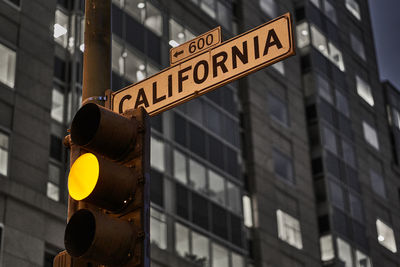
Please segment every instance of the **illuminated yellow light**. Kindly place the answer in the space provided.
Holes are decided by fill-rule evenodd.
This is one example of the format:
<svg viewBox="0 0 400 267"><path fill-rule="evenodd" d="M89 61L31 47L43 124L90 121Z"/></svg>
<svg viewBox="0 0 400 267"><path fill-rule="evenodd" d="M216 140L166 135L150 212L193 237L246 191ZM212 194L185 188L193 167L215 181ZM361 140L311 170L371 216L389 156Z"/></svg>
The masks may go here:
<svg viewBox="0 0 400 267"><path fill-rule="evenodd" d="M80 156L74 163L71 168L68 179L68 185L69 193L72 198L76 200L80 200L84 199L90 195L94 189L97 183L99 175L99 163L95 155L91 153L87 153Z"/></svg>

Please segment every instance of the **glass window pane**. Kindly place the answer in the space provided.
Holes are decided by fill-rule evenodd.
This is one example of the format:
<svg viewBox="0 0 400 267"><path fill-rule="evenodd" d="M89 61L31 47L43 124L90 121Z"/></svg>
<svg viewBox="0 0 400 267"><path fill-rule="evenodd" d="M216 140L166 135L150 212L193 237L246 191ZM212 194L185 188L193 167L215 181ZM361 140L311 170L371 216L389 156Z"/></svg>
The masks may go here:
<svg viewBox="0 0 400 267"><path fill-rule="evenodd" d="M12 88L14 88L15 79L16 59L16 52L3 45L0 42L0 82L1 82Z"/></svg>
<svg viewBox="0 0 400 267"><path fill-rule="evenodd" d="M189 175L190 180L189 182L191 187L192 187L196 190L203 193L206 193L206 181L205 170L204 166L203 166L197 162L191 159L190 158L189 163L190 177Z"/></svg>
<svg viewBox="0 0 400 267"><path fill-rule="evenodd" d="M231 11L225 5L218 1L217 3L218 15L218 20L222 25L224 27L229 30L233 27L231 27L232 23L231 16Z"/></svg>
<svg viewBox="0 0 400 267"><path fill-rule="evenodd" d="M349 143L342 139L342 156L346 164L347 164L353 167L354 168L356 168L356 161L354 151L354 149Z"/></svg>
<svg viewBox="0 0 400 267"><path fill-rule="evenodd" d="M343 114L347 117L351 116L350 115L348 100L347 99L342 93L337 90L335 90L336 100L336 104L337 110Z"/></svg>
<svg viewBox="0 0 400 267"><path fill-rule="evenodd" d="M240 255L233 252L232 253L232 267L244 267L244 258Z"/></svg>
<svg viewBox="0 0 400 267"><path fill-rule="evenodd" d="M271 94L269 94L268 97L268 105L271 116L283 124L287 126L288 124L288 120L287 107L285 103L281 100Z"/></svg>
<svg viewBox="0 0 400 267"><path fill-rule="evenodd" d="M351 216L355 219L362 223L364 223L365 219L364 221L363 209L361 199L350 193L349 195L350 209Z"/></svg>
<svg viewBox="0 0 400 267"><path fill-rule="evenodd" d="M345 4L347 9L353 16L359 20L361 20L360 10L358 2L355 0L346 0Z"/></svg>
<svg viewBox="0 0 400 267"><path fill-rule="evenodd" d="M222 205L225 205L225 184L224 186L225 181L224 178L214 172L210 170L208 173L209 175L209 190L208 188L209 197Z"/></svg>
<svg viewBox="0 0 400 267"><path fill-rule="evenodd" d="M240 214L241 210L241 198L240 191L239 187L233 184L234 183L227 182L228 198L228 205L231 210L235 212Z"/></svg>
<svg viewBox="0 0 400 267"><path fill-rule="evenodd" d="M332 89L328 81L323 77L319 75L316 75L316 85L318 90L318 94L324 99L331 104L333 104Z"/></svg>
<svg viewBox="0 0 400 267"><path fill-rule="evenodd" d="M334 7L328 0L324 0L324 10L326 15L333 23L337 24L337 18L336 11Z"/></svg>
<svg viewBox="0 0 400 267"><path fill-rule="evenodd" d="M161 141L155 138L151 137L151 167L152 167L162 172L166 171L165 170L165 166L164 143Z"/></svg>
<svg viewBox="0 0 400 267"><path fill-rule="evenodd" d="M212 267L228 267L229 265L229 263L228 250L223 247L213 243L212 246L212 256L213 254L212 261Z"/></svg>
<svg viewBox="0 0 400 267"><path fill-rule="evenodd" d="M9 140L8 136L0 132L0 174L6 176L7 176L8 172L8 154Z"/></svg>
<svg viewBox="0 0 400 267"><path fill-rule="evenodd" d="M174 155L174 177L179 181L185 184L187 184L187 176L186 163L186 159L185 155L176 150L175 149L173 153Z"/></svg>
<svg viewBox="0 0 400 267"><path fill-rule="evenodd" d="M325 126L323 126L323 135L324 147L328 150L337 155L337 145L336 136L334 132L332 130Z"/></svg>
<svg viewBox="0 0 400 267"><path fill-rule="evenodd" d="M261 9L264 12L271 18L273 18L277 16L277 5L275 1L276 0L259 0Z"/></svg>
<svg viewBox="0 0 400 267"><path fill-rule="evenodd" d="M54 32L53 34L55 41L65 48L67 47L68 39L68 16L61 11L56 9L55 16Z"/></svg>
<svg viewBox="0 0 400 267"><path fill-rule="evenodd" d="M298 48L302 48L309 45L310 43L309 25L307 22L303 22L296 27L297 35L297 46Z"/></svg>
<svg viewBox="0 0 400 267"><path fill-rule="evenodd" d="M127 50L125 54L122 55L126 55L125 60L125 74L126 78L132 82L138 82L146 78L146 70L145 72L146 67L144 62L145 61L140 58L134 53L128 50Z"/></svg>
<svg viewBox="0 0 400 267"><path fill-rule="evenodd" d="M341 71L345 71L345 69L343 57L342 53L333 43L329 42L329 58Z"/></svg>
<svg viewBox="0 0 400 267"><path fill-rule="evenodd" d="M336 206L342 210L345 210L345 203L344 194L343 190L339 185L332 181L329 181L330 194L332 203Z"/></svg>
<svg viewBox="0 0 400 267"><path fill-rule="evenodd" d="M340 258L344 263L345 264L344 267L353 267L353 263L352 254L351 248L349 244L343 240L339 238L337 238L337 243L339 260Z"/></svg>
<svg viewBox="0 0 400 267"><path fill-rule="evenodd" d="M60 176L61 172L60 167L57 166L53 164L49 164L49 182L50 180L53 184L58 185L60 184Z"/></svg>
<svg viewBox="0 0 400 267"><path fill-rule="evenodd" d="M363 125L364 137L367 142L372 146L378 150L379 150L379 144L377 134L375 128L370 125L364 121L363 120Z"/></svg>
<svg viewBox="0 0 400 267"><path fill-rule="evenodd" d="M335 257L334 252L333 244L332 239L332 235L325 235L320 238L321 256L321 260L323 261L327 261L331 260Z"/></svg>
<svg viewBox="0 0 400 267"><path fill-rule="evenodd" d="M59 186L54 184L50 182L47 182L47 197L55 201L59 201Z"/></svg>
<svg viewBox="0 0 400 267"><path fill-rule="evenodd" d="M325 36L313 25L311 25L311 31L312 43L314 47L327 57L329 57L327 41Z"/></svg>
<svg viewBox="0 0 400 267"><path fill-rule="evenodd" d="M124 70L125 65L124 64L124 54L122 45L120 45L117 41L113 39L112 42L112 70L116 73L121 76L123 76L125 71Z"/></svg>
<svg viewBox="0 0 400 267"><path fill-rule="evenodd" d="M217 17L216 16L215 5L215 0L201 0L200 6L203 11L213 18Z"/></svg>
<svg viewBox="0 0 400 267"><path fill-rule="evenodd" d="M143 22L146 14L146 8L145 10L146 3L145 5L144 0L125 0L124 2L120 1L117 1L121 3L120 5L122 9L125 1L125 12L135 19L141 23Z"/></svg>
<svg viewBox="0 0 400 267"><path fill-rule="evenodd" d="M371 262L368 256L367 256L360 251L358 250L356 250L356 255L355 253L356 259L356 267L371 267Z"/></svg>
<svg viewBox="0 0 400 267"><path fill-rule="evenodd" d="M64 112L64 94L62 93L58 90L54 88L53 87L52 94L52 100L51 117L57 121L59 122L63 122Z"/></svg>
<svg viewBox="0 0 400 267"><path fill-rule="evenodd" d="M252 208L251 200L249 196L244 195L242 199L243 203L243 210L244 224L245 226L250 228L253 227L253 223Z"/></svg>
<svg viewBox="0 0 400 267"><path fill-rule="evenodd" d="M294 180L293 175L293 169L291 160L285 155L274 148L273 150L274 170L277 175L282 178L291 182L295 181Z"/></svg>
<svg viewBox="0 0 400 267"><path fill-rule="evenodd" d="M374 101L371 89L368 83L358 76L356 74L356 81L357 91L358 95L362 97L369 105L374 106Z"/></svg>
<svg viewBox="0 0 400 267"><path fill-rule="evenodd" d="M366 57L364 45L363 44L354 34L350 33L350 38L351 44L353 51L359 55L364 61L366 61Z"/></svg>
<svg viewBox="0 0 400 267"><path fill-rule="evenodd" d="M170 18L169 23L169 36L170 34L169 40L170 38L169 44L173 47L179 46L181 44L185 42L185 36L183 28L183 26L182 26L174 20Z"/></svg>
<svg viewBox="0 0 400 267"><path fill-rule="evenodd" d="M278 230L278 237L282 240L295 247L299 249L302 249L302 242L300 226L299 221L290 215L280 210L276 211Z"/></svg>
<svg viewBox="0 0 400 267"><path fill-rule="evenodd" d="M167 244L166 239L167 241L166 222L165 215L162 213L154 209L151 209L150 226L151 235L150 236L150 242L155 245L161 249L165 249L167 248Z"/></svg>
<svg viewBox="0 0 400 267"><path fill-rule="evenodd" d="M204 267L209 266L209 262L210 258L209 253L209 242L208 238L207 238L202 235L195 232L192 232L192 253L195 257L195 262Z"/></svg>
<svg viewBox="0 0 400 267"><path fill-rule="evenodd" d="M144 23L145 26L159 36L162 36L163 28L163 19L161 11L159 10L147 1L146 4L146 17Z"/></svg>
<svg viewBox="0 0 400 267"><path fill-rule="evenodd" d="M386 198L386 193L385 186L382 174L381 174L376 171L372 169L370 169L370 175L371 187L374 192L384 198Z"/></svg>
<svg viewBox="0 0 400 267"><path fill-rule="evenodd" d="M378 219L377 218L376 223L378 238L378 242L383 246L395 254L397 251L396 243L394 234L393 229L382 221Z"/></svg>
<svg viewBox="0 0 400 267"><path fill-rule="evenodd" d="M175 223L175 249L178 254L182 257L187 257L190 255L189 250L189 232L188 228L178 223Z"/></svg>

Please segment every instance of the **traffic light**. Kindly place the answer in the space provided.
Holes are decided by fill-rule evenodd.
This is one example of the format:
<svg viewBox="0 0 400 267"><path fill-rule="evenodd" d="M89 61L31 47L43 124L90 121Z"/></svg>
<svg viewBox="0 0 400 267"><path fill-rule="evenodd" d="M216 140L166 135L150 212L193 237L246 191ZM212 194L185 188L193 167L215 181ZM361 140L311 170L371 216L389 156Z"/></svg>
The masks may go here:
<svg viewBox="0 0 400 267"><path fill-rule="evenodd" d="M121 115L93 103L88 103L81 107L72 121L70 135L72 143L71 152L73 161L68 179L68 186L71 202L75 204L76 210L70 217L66 227L64 240L66 250L72 258L106 266L138 266L149 267L149 172L150 164L149 154L150 136L147 112L142 108L128 111Z"/></svg>

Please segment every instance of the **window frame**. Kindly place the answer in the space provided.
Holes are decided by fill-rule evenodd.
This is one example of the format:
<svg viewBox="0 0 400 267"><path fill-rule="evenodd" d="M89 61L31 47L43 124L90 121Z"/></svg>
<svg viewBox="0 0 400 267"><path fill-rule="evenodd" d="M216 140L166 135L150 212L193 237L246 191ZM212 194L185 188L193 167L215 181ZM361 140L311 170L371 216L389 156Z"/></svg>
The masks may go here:
<svg viewBox="0 0 400 267"><path fill-rule="evenodd" d="M300 220L283 211L277 208L276 212L278 236L278 238L292 246L300 250L304 249L303 248L303 240L301 232L301 227ZM290 224L287 220L291 220Z"/></svg>
<svg viewBox="0 0 400 267"><path fill-rule="evenodd" d="M4 174L0 173L0 176L9 177L10 171L10 138L10 134L4 131L0 128L0 134L5 136L7 139L7 147L3 149L3 147L0 147L2 149L5 151L6 151L7 156L6 161L6 174Z"/></svg>
<svg viewBox="0 0 400 267"><path fill-rule="evenodd" d="M13 90L16 88L17 76L17 67L18 57L17 48L13 45L9 44L2 39L0 39L0 46L2 46L6 49L4 50L9 50L12 52L14 69L12 70L13 74L13 78L12 85L8 83L5 83L8 81L4 81L4 82L0 80L0 85L4 86L12 90Z"/></svg>

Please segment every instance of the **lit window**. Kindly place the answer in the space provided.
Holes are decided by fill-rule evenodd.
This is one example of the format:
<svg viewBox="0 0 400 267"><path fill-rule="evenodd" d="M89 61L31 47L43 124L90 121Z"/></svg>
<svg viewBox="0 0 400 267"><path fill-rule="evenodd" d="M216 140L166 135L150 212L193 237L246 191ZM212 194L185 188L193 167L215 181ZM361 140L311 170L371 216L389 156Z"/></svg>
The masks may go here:
<svg viewBox="0 0 400 267"><path fill-rule="evenodd" d="M310 25L306 22L302 22L301 24L297 25L296 29L297 35L297 46L298 48L302 48L308 46L310 43L309 27L307 26Z"/></svg>
<svg viewBox="0 0 400 267"><path fill-rule="evenodd" d="M369 105L374 106L374 101L371 89L368 83L358 76L356 74L356 81L357 91L358 95L362 97Z"/></svg>
<svg viewBox="0 0 400 267"><path fill-rule="evenodd" d="M275 173L280 177L288 181L292 182L294 181L293 172L293 168L292 164L291 159L279 151L273 148L273 152L274 168Z"/></svg>
<svg viewBox="0 0 400 267"><path fill-rule="evenodd" d="M271 18L273 18L277 16L277 5L275 1L276 0L259 0L260 4L260 6L261 10Z"/></svg>
<svg viewBox="0 0 400 267"><path fill-rule="evenodd" d="M15 82L16 57L16 52L12 50L0 43L0 82L10 87L10 88L14 88Z"/></svg>
<svg viewBox="0 0 400 267"><path fill-rule="evenodd" d="M337 24L337 19L336 10L332 4L327 0L324 0L324 12L327 17L334 23Z"/></svg>
<svg viewBox="0 0 400 267"><path fill-rule="evenodd" d="M155 138L151 137L151 153L150 151L151 159L151 167L160 171L163 172L165 171L165 163L164 148L164 144L162 141Z"/></svg>
<svg viewBox="0 0 400 267"><path fill-rule="evenodd" d="M379 171L372 169L370 169L370 175L371 187L374 192L375 193L380 196L384 198L386 198L386 191L384 182L383 177L380 170Z"/></svg>
<svg viewBox="0 0 400 267"><path fill-rule="evenodd" d="M313 46L323 54L327 57L329 57L328 46L326 37L313 25L311 25L311 29L312 41Z"/></svg>
<svg viewBox="0 0 400 267"><path fill-rule="evenodd" d="M228 207L234 212L236 213L240 213L241 211L241 198L240 191L239 187L233 184L234 183L227 182L228 203Z"/></svg>
<svg viewBox="0 0 400 267"><path fill-rule="evenodd" d="M190 170L189 182L190 186L194 188L196 190L203 193L206 193L206 171L204 166L195 161L191 159L189 161L189 172Z"/></svg>
<svg viewBox="0 0 400 267"><path fill-rule="evenodd" d="M243 205L243 210L244 224L245 226L250 228L253 227L253 223L252 206L250 196L244 195L242 199Z"/></svg>
<svg viewBox="0 0 400 267"><path fill-rule="evenodd" d="M360 251L358 250L356 250L356 255L355 253L356 259L356 267L371 267L371 262L368 256L367 256Z"/></svg>
<svg viewBox="0 0 400 267"><path fill-rule="evenodd" d="M283 101L269 93L268 98L268 106L269 112L272 118L273 118L280 122L286 126L288 126L288 113L286 105Z"/></svg>
<svg viewBox="0 0 400 267"><path fill-rule="evenodd" d="M53 34L55 41L65 48L67 47L68 41L68 16L61 11L56 9L55 16L54 32Z"/></svg>
<svg viewBox="0 0 400 267"><path fill-rule="evenodd" d="M350 33L350 38L351 44L353 51L359 55L364 61L366 61L366 57L364 45L363 44L354 34Z"/></svg>
<svg viewBox="0 0 400 267"><path fill-rule="evenodd" d="M359 20L361 20L360 9L359 5L357 1L358 0L346 0L345 5L348 10L353 16Z"/></svg>
<svg viewBox="0 0 400 267"><path fill-rule="evenodd" d="M240 255L233 252L231 253L232 257L231 256L232 260L232 265L230 266L235 267L244 267L244 258Z"/></svg>
<svg viewBox="0 0 400 267"><path fill-rule="evenodd" d="M148 1L144 0L132 0L128 1L125 1L125 10L129 15L133 17L141 23L143 24L149 29L159 36L161 36L163 31L163 19L161 11L154 6ZM124 5L118 4L122 7Z"/></svg>
<svg viewBox="0 0 400 267"><path fill-rule="evenodd" d="M144 60L139 57L136 53L129 51L131 50L126 50L123 54L123 56L125 64L125 77L132 82L138 82L146 78L146 66Z"/></svg>
<svg viewBox="0 0 400 267"><path fill-rule="evenodd" d="M185 184L187 184L187 177L186 162L186 158L183 154L176 150L175 149L173 153L174 165L174 177L179 181Z"/></svg>
<svg viewBox="0 0 400 267"><path fill-rule="evenodd" d="M215 18L216 16L215 0L201 0L200 6L202 10L210 16L210 17Z"/></svg>
<svg viewBox="0 0 400 267"><path fill-rule="evenodd" d="M212 267L228 267L229 265L229 259L228 250L225 248L214 243L212 245L212 256L213 254L212 261Z"/></svg>
<svg viewBox="0 0 400 267"><path fill-rule="evenodd" d="M169 19L169 32L170 38L169 45L173 47L176 47L183 43L192 39L195 37L193 33L184 27L173 19Z"/></svg>
<svg viewBox="0 0 400 267"><path fill-rule="evenodd" d="M377 134L375 128L373 127L369 124L364 121L363 122L363 127L364 137L367 142L376 149L379 150L379 146Z"/></svg>
<svg viewBox="0 0 400 267"><path fill-rule="evenodd" d="M343 261L344 263L344 267L353 267L353 261L352 252L351 248L349 244L343 240L339 238L337 238L337 243L338 255L339 259Z"/></svg>
<svg viewBox="0 0 400 267"><path fill-rule="evenodd" d="M112 43L112 71L121 76L123 76L125 72L125 64L124 55L126 58L126 53L124 54L123 48L121 44L120 44L115 40L113 38Z"/></svg>
<svg viewBox="0 0 400 267"><path fill-rule="evenodd" d="M336 155L337 155L337 145L336 136L333 131L325 126L323 128L323 137L324 147L328 150Z"/></svg>
<svg viewBox="0 0 400 267"><path fill-rule="evenodd" d="M333 64L334 63L341 71L345 71L344 61L343 60L343 56L341 52L335 45L330 42L329 43L329 58Z"/></svg>
<svg viewBox="0 0 400 267"><path fill-rule="evenodd" d="M200 234L196 233L197 232L192 232L192 254L196 263L199 263L200 266L209 266L210 255L209 254L209 239Z"/></svg>
<svg viewBox="0 0 400 267"><path fill-rule="evenodd" d="M150 240L151 244L155 245L161 249L166 249L167 247L167 240L166 221L165 214L162 213L152 208L151 207L150 228L151 233Z"/></svg>
<svg viewBox="0 0 400 267"><path fill-rule="evenodd" d="M84 40L85 24L85 19L84 17L80 19L80 33L79 48L81 52L84 52Z"/></svg>
<svg viewBox="0 0 400 267"><path fill-rule="evenodd" d="M0 132L0 175L8 176L8 155L9 143L9 139L8 135L4 134L5 133Z"/></svg>
<svg viewBox="0 0 400 267"><path fill-rule="evenodd" d="M379 243L383 246L395 254L397 251L396 243L394 233L392 228L379 219L377 219L376 222L377 232L378 236L377 238Z"/></svg>
<svg viewBox="0 0 400 267"><path fill-rule="evenodd" d="M209 169L208 175L209 173L209 187L208 191L209 197L222 205L225 205L225 181L223 177L210 170Z"/></svg>
<svg viewBox="0 0 400 267"><path fill-rule="evenodd" d="M175 223L175 249L178 254L182 257L186 257L190 255L189 250L189 229L186 227L178 223Z"/></svg>
<svg viewBox="0 0 400 267"><path fill-rule="evenodd" d="M300 224L298 220L290 215L280 210L277 210L276 213L277 217L278 233L278 237L282 240L295 247L299 249L303 248L301 235Z"/></svg>
<svg viewBox="0 0 400 267"><path fill-rule="evenodd" d="M51 114L51 118L59 122L63 122L64 116L64 94L62 93L57 89L53 88L52 93L52 103Z"/></svg>
<svg viewBox="0 0 400 267"><path fill-rule="evenodd" d="M391 120L394 126L398 128L399 130L400 128L400 113L396 108L392 108L392 115Z"/></svg>
<svg viewBox="0 0 400 267"><path fill-rule="evenodd" d="M321 256L321 260L324 261L329 261L333 259L335 255L334 256L334 251L332 239L332 235L327 235L320 237Z"/></svg>
<svg viewBox="0 0 400 267"><path fill-rule="evenodd" d="M60 181L60 177L61 171L59 167L53 164L49 164L49 175L47 185L47 197L55 201L59 201L60 197L59 193L60 193L59 187Z"/></svg>

